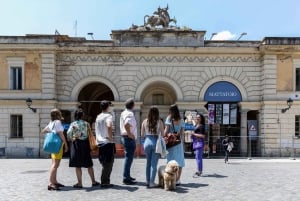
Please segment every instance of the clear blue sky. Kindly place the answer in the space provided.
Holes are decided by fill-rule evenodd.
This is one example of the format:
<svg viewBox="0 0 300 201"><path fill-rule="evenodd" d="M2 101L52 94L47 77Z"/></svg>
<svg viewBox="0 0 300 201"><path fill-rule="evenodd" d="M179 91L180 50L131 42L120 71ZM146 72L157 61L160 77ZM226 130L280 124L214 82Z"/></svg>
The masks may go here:
<svg viewBox="0 0 300 201"><path fill-rule="evenodd" d="M243 31L248 34L242 37L245 40L261 40L267 36L295 36L300 37L300 0L1 0L0 24L0 36L22 36L26 34L54 34L56 29L61 34L72 36L85 37L90 40L92 38L86 33L93 32L94 39L99 40L109 40L110 36L111 30L119 30L128 29L132 24L139 25L143 25L144 15L152 15L156 8L169 6L169 13L171 17L176 17L177 21L177 26L181 27L185 26L195 30L206 30L206 39L210 39L211 33L220 33L220 39L230 39L234 40L238 38ZM77 30L74 25L77 20Z"/></svg>

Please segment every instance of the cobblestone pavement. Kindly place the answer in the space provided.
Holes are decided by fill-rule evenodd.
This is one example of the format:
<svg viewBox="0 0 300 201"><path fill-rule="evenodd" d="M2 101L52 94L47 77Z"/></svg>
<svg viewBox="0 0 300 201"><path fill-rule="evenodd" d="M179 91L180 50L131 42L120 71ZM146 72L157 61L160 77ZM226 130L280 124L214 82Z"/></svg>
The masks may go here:
<svg viewBox="0 0 300 201"><path fill-rule="evenodd" d="M145 158L139 158L135 159L132 167L132 176L137 178L138 183L136 185L128 186L122 184L122 176L123 158L117 158L113 168L111 182L116 185L110 189L106 189L99 187L92 187L86 169L83 170L83 182L84 188L79 190L71 187L76 183L75 169L68 167L68 159L63 159L58 170L58 180L67 186L60 191L48 191L47 188L49 173L48 171L51 163L51 159L0 159L0 176L1 180L0 185L0 201L57 201L62 200L66 201L77 200L156 200L203 200L208 201L213 200L240 201L244 200L259 201L287 200L292 201L300 200L300 159L293 160L285 159L255 159L251 160L243 159L231 159L228 165L224 163L223 159L204 159L204 173L203 177L197 178L192 177L195 170L195 163L194 159L186 159L186 166L183 170L181 185L174 191L165 191L159 188L148 189L145 185ZM94 159L94 164L95 174L98 181L100 176L101 168L97 159ZM160 159L159 165L166 163L165 159Z"/></svg>

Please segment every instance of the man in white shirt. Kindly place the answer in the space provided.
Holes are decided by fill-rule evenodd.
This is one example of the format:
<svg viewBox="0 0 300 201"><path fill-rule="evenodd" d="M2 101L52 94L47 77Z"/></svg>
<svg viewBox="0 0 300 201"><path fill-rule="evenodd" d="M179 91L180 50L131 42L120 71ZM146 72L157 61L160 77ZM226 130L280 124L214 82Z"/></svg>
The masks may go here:
<svg viewBox="0 0 300 201"><path fill-rule="evenodd" d="M137 137L137 123L133 112L134 104L134 100L132 99L128 99L125 103L125 108L126 108L121 114L120 119L120 123L121 141L124 147L125 151L124 167L123 172L123 183L127 185L131 185L136 183L135 178L131 177L130 172L131 167L133 160L136 147L136 143L135 141Z"/></svg>
<svg viewBox="0 0 300 201"><path fill-rule="evenodd" d="M114 161L115 148L115 144L113 141L112 131L113 127L112 115L110 113L111 106L111 102L109 101L101 101L100 105L102 110L102 112L97 116L95 125L96 137L97 143L99 147L99 161L102 165L101 183L101 187L108 188L113 186L114 185L110 183L110 176L111 174Z"/></svg>

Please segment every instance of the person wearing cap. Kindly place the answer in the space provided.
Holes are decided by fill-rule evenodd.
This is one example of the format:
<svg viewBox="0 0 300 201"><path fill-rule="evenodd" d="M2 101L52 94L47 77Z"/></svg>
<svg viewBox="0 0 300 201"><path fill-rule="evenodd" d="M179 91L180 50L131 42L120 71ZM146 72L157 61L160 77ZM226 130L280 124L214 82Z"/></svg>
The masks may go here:
<svg viewBox="0 0 300 201"><path fill-rule="evenodd" d="M128 99L125 103L125 110L121 113L120 118L120 127L121 141L123 145L125 150L125 154L123 172L123 183L127 185L131 185L136 183L135 178L131 177L130 171L133 160L136 147L137 129L137 123L134 115L133 110L135 104L133 99Z"/></svg>
<svg viewBox="0 0 300 201"><path fill-rule="evenodd" d="M103 100L105 101L101 101L100 105L102 112L97 116L95 125L96 139L99 149L99 161L102 166L101 183L101 187L108 188L113 187L113 184L110 183L110 178L113 166L114 160L114 155L116 150L115 148L115 144L113 140L113 122L111 113L111 107L112 105L110 101L109 101Z"/></svg>

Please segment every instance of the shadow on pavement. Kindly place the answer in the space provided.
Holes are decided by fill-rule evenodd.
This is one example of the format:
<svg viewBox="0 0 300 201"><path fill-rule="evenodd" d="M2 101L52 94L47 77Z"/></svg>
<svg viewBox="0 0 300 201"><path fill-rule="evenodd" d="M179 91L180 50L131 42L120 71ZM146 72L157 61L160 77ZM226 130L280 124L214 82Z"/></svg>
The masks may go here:
<svg viewBox="0 0 300 201"><path fill-rule="evenodd" d="M131 186L127 185L126 186L124 185L115 185L110 189L121 190L125 190L131 192L137 191L139 188L135 186Z"/></svg>
<svg viewBox="0 0 300 201"><path fill-rule="evenodd" d="M209 185L208 184L194 183L183 183L185 184L180 184L182 185L178 186L178 188L182 187L193 188L205 187Z"/></svg>
<svg viewBox="0 0 300 201"><path fill-rule="evenodd" d="M201 177L208 177L221 178L225 178L229 176L222 175L216 174L217 173L213 174L205 174Z"/></svg>
<svg viewBox="0 0 300 201"><path fill-rule="evenodd" d="M191 183L188 183L184 184L179 185L181 186L176 187L176 188L175 192L178 193L189 193L189 188L194 188L205 187L209 185L207 184Z"/></svg>

